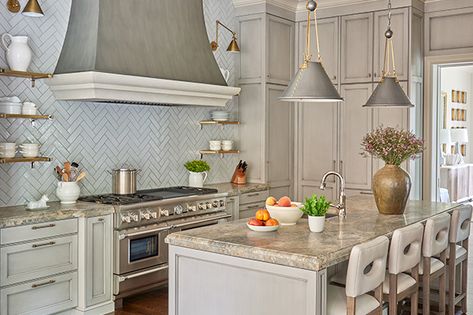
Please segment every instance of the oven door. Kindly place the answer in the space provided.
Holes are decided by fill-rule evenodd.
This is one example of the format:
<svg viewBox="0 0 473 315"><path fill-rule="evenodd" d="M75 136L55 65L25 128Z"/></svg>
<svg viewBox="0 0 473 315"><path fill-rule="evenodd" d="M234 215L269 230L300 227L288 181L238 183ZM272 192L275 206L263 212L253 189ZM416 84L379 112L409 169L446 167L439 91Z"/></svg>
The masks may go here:
<svg viewBox="0 0 473 315"><path fill-rule="evenodd" d="M115 260L119 263L115 265L115 273L119 274L123 274L163 264L168 262L168 254L167 247L165 243L165 239L169 232L170 227L162 227L158 228L152 228L141 230L127 230L118 232L115 239L117 248Z"/></svg>

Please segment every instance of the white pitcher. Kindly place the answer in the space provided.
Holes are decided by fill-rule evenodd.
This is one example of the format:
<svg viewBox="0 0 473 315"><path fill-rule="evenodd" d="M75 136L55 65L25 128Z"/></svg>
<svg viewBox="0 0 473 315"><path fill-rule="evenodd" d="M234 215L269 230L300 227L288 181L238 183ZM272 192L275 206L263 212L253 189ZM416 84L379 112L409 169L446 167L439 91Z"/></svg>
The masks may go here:
<svg viewBox="0 0 473 315"><path fill-rule="evenodd" d="M11 70L18 71L27 71L32 59L32 53L31 49L28 44L28 36L13 36L7 33L4 33L1 38L2 45L6 52L6 59L9 66ZM9 39L9 44L7 43L7 39Z"/></svg>
<svg viewBox="0 0 473 315"><path fill-rule="evenodd" d="M207 172L189 172L189 186L192 187L203 187L203 184L207 178L208 174Z"/></svg>

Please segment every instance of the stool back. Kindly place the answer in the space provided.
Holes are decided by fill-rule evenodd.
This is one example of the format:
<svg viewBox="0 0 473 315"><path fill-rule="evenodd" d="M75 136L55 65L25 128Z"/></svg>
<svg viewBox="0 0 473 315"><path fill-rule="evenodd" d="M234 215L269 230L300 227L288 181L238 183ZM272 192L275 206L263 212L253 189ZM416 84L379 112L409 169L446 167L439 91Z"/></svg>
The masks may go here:
<svg viewBox="0 0 473 315"><path fill-rule="evenodd" d="M346 295L349 297L356 297L376 289L384 281L389 241L387 237L382 236L373 240L353 247L350 257L347 271L346 290Z"/></svg>
<svg viewBox="0 0 473 315"><path fill-rule="evenodd" d="M446 250L449 244L449 236L450 218L450 214L444 213L428 219L425 226L424 232L424 236L422 253L424 257L431 257L436 256L440 254L445 250Z"/></svg>
<svg viewBox="0 0 473 315"><path fill-rule="evenodd" d="M470 225L472 213L472 205L464 205L459 208L453 211L451 219L450 230L450 243L458 243L465 240L469 238L470 232Z"/></svg>
<svg viewBox="0 0 473 315"><path fill-rule="evenodd" d="M424 227L420 222L394 231L390 246L388 268L390 274L396 275L406 271L409 271L419 264L421 259L422 240L424 231Z"/></svg>

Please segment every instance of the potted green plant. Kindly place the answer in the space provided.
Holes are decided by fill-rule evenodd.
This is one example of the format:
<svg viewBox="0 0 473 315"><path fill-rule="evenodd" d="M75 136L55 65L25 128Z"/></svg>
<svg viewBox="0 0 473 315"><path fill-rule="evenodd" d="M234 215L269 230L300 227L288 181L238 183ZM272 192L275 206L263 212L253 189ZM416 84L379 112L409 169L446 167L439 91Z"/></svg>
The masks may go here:
<svg viewBox="0 0 473 315"><path fill-rule="evenodd" d="M325 220L325 216L327 212L330 207L330 202L326 200L324 196L317 197L317 195L313 195L312 197L306 199L304 204L301 210L304 214L308 215L309 228L311 232L321 232L324 230Z"/></svg>
<svg viewBox="0 0 473 315"><path fill-rule="evenodd" d="M409 158L414 159L420 156L424 149L424 141L411 132L405 130L388 127L380 127L366 134L361 144L364 151L362 155L375 157L384 161L386 165L375 173L373 179L372 188L376 204L379 212L383 214L400 214L404 213L411 187L411 179L408 173L399 166Z"/></svg>
<svg viewBox="0 0 473 315"><path fill-rule="evenodd" d="M185 168L189 171L189 186L194 187L203 187L203 183L204 183L208 175L207 171L211 170L209 165L206 161L200 160L191 160L193 161L189 161L184 164Z"/></svg>

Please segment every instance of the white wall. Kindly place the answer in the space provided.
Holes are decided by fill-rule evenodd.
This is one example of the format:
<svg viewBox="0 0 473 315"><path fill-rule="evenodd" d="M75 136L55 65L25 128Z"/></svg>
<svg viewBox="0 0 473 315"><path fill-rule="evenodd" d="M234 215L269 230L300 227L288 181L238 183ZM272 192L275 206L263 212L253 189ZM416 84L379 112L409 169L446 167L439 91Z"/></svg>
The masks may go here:
<svg viewBox="0 0 473 315"><path fill-rule="evenodd" d="M461 106L467 109L467 126L469 134L469 143L467 146L467 155L464 162L473 163L473 108L470 106L473 104L472 100L473 94L473 66L457 66L453 67L446 67L441 69L441 92L447 92L448 102L447 114L449 119L452 106L452 99L451 91L454 90L467 91L467 102L466 106ZM443 111L439 108L439 127L442 128ZM453 107L457 107L461 105L454 104Z"/></svg>

